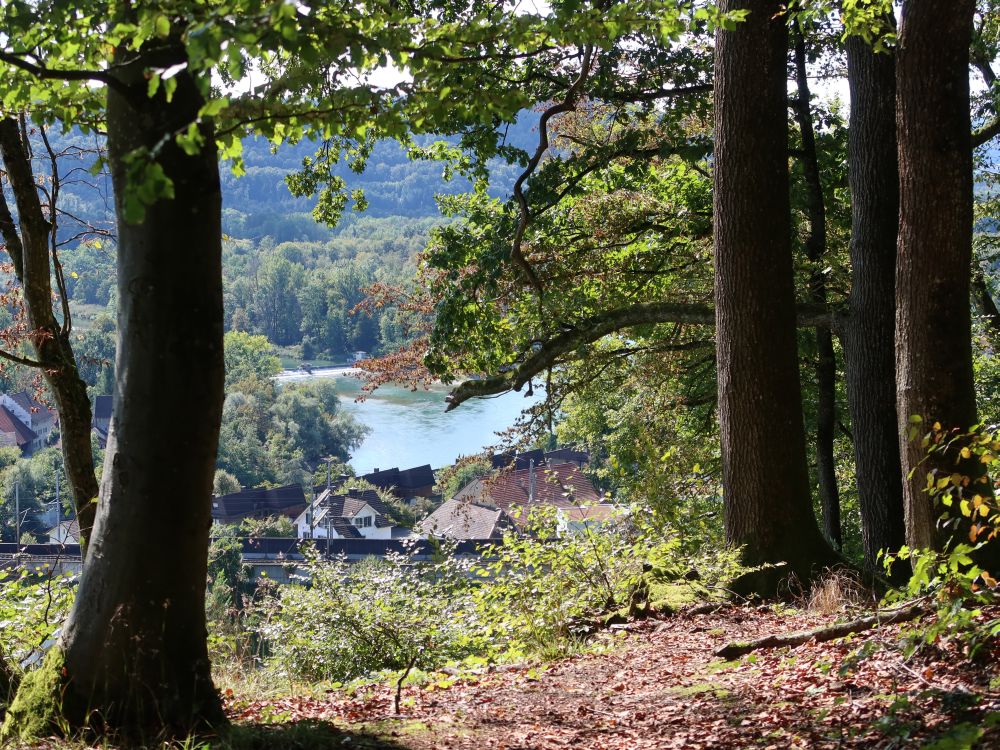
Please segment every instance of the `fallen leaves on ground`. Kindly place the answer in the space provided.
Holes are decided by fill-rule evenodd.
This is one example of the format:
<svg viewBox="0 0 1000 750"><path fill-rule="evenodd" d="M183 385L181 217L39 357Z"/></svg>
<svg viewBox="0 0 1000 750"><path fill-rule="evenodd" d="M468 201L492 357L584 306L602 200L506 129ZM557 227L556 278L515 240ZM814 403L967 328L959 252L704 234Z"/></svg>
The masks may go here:
<svg viewBox="0 0 1000 750"><path fill-rule="evenodd" d="M335 691L326 698L292 696L278 700L228 700L230 715L239 723L331 722L343 730L384 737L391 746L425 750L540 750L582 747L595 750L746 748L851 748L880 749L922 747L942 737L962 741L939 747L1000 747L1000 694L992 687L1000 683L997 646L975 665L964 660L947 645L906 660L899 645L899 626L888 626L842 640L760 652L725 663L712 655L725 642L827 624L830 619L807 614L780 614L765 608L731 607L707 616L681 616L633 624L616 642L616 647L603 653L574 656L542 668L525 666L492 671L443 687L432 685L404 689L402 716L393 715L394 686L372 684L349 695ZM858 659L860 648L871 653Z"/></svg>

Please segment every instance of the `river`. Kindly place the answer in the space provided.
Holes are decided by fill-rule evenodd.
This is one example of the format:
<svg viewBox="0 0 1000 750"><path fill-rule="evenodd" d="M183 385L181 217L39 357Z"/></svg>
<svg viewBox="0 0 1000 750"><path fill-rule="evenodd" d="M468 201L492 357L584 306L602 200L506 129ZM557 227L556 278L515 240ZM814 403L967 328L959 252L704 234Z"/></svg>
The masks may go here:
<svg viewBox="0 0 1000 750"><path fill-rule="evenodd" d="M500 441L496 433L512 426L521 410L536 399L526 399L522 393L510 393L494 398L470 400L451 412L444 412L448 386L438 386L414 392L404 388L383 386L361 403L354 400L361 390L354 368L316 368L311 375L301 371L286 371L276 377L277 382L292 382L315 378L335 378L342 408L371 430L363 444L353 452L350 463L359 475L377 468L408 468L429 463L435 469L451 464L460 456L478 453Z"/></svg>

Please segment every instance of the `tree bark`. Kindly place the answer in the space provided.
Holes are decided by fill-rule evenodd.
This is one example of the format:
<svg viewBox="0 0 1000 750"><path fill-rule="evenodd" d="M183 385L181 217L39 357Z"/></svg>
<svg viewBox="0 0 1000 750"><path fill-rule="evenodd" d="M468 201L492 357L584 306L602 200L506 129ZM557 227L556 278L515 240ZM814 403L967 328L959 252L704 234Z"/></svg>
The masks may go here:
<svg viewBox="0 0 1000 750"><path fill-rule="evenodd" d="M716 326L720 431L722 446L726 538L730 544L744 547L744 561L749 564L786 562L788 571L808 580L820 566L834 563L837 557L816 524L811 505L798 367L789 198L786 74L787 32L779 0L730 0L721 4L721 10L750 9L747 19L734 30L717 32L715 60L715 128L714 207Z"/></svg>
<svg viewBox="0 0 1000 750"><path fill-rule="evenodd" d="M846 45L851 103L848 152L852 213L850 250L852 283L848 315L842 327L848 405L853 426L855 466L865 564L872 571L879 569L879 550L896 551L904 542L902 473L896 416L895 345L895 276L899 213L899 193L895 109L895 61L892 51L876 53L861 37L850 37ZM903 576L902 566L894 566Z"/></svg>
<svg viewBox="0 0 1000 750"><path fill-rule="evenodd" d="M161 42L157 50L121 56L115 72L123 86L108 90L108 145L118 217L119 344L116 359L116 391L96 522L76 600L60 641L47 663L24 682L5 724L5 734L38 734L38 715L50 715L50 729L89 727L133 740L185 736L196 728L224 723L220 700L211 680L204 606L211 495L223 399L224 370L221 259L221 194L213 127L208 122L200 125L204 143L196 155L186 155L172 138L196 120L204 99L187 69L176 75L177 87L169 103L162 92L149 99L144 71L185 62L183 47ZM173 184L174 196L149 205L140 224L124 219L136 154L151 154ZM58 707L38 706L39 687L53 680L53 669L59 676L49 697Z"/></svg>
<svg viewBox="0 0 1000 750"><path fill-rule="evenodd" d="M60 421L60 437L66 475L72 490L82 545L86 545L91 533L96 512L96 500L99 492L91 448L92 413L86 385L80 376L70 340L71 330L68 319L60 324L53 311L49 242L52 226L43 213L28 155L16 120L8 117L0 119L0 150L17 206L19 231L5 222L3 232L23 292L30 330L30 337L37 359L46 364L41 370L54 398Z"/></svg>
<svg viewBox="0 0 1000 750"><path fill-rule="evenodd" d="M805 244L806 255L812 266L809 282L809 301L820 306L827 305L827 289L822 264L826 251L826 209L810 105L811 96L807 75L805 38L796 22L794 50L797 94L794 110L799 127L803 154L801 161L806 184L806 206L809 228ZM837 421L836 396L836 360L831 329L827 327L816 327L815 336L818 357L815 366L817 394L816 429L816 463L824 532L838 550L842 547L840 501L834 452L834 443Z"/></svg>
<svg viewBox="0 0 1000 750"><path fill-rule="evenodd" d="M897 374L897 415L904 475L904 503L907 543L914 548L943 548L957 527L941 523L932 497L924 491L928 475L959 473L970 478L972 491L991 496L992 486L978 457L956 462L963 440L954 441L949 449L929 454L910 434L914 419L923 418L914 431L920 437L939 421L945 431L962 433L978 422L972 364L970 294L973 215L973 174L968 69L975 0L956 0L947 7L908 0L903 5L897 57L897 129L900 175L900 230L897 254L896 370ZM980 563L996 570L997 544L992 544L980 555Z"/></svg>

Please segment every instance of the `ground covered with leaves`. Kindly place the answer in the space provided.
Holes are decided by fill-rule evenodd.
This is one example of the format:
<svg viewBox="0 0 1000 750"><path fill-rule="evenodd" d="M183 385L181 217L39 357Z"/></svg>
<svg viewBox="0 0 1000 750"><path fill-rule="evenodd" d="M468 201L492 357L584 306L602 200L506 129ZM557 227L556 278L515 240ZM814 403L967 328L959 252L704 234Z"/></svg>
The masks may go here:
<svg viewBox="0 0 1000 750"><path fill-rule="evenodd" d="M724 643L826 624L835 618L765 608L727 607L713 614L676 616L627 625L601 635L607 647L550 664L481 669L478 673L447 674L403 689L400 714L393 711L394 684L372 684L353 691L252 701L233 694L227 704L236 725L272 726L276 742L291 726L310 727L311 746L328 746L322 736L343 746L403 747L418 750L491 748L498 750L569 748L929 748L1000 747L1000 648L984 648L971 663L946 642L906 657L900 629L927 627L927 621L880 628L842 640L761 651L727 663L713 655Z"/></svg>

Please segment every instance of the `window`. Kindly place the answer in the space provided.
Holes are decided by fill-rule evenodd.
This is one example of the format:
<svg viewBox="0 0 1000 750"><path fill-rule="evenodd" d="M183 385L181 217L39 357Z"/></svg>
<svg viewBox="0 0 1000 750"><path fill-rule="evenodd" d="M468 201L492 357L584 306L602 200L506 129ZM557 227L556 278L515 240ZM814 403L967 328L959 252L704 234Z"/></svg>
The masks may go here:
<svg viewBox="0 0 1000 750"><path fill-rule="evenodd" d="M372 516L365 516L363 517L356 517L354 520L354 525L359 528L370 527L372 526Z"/></svg>

